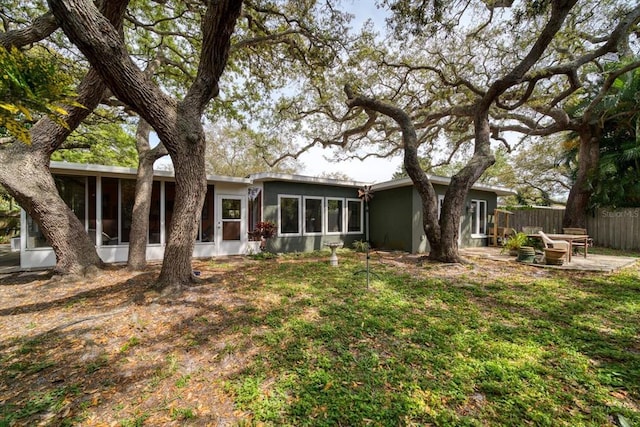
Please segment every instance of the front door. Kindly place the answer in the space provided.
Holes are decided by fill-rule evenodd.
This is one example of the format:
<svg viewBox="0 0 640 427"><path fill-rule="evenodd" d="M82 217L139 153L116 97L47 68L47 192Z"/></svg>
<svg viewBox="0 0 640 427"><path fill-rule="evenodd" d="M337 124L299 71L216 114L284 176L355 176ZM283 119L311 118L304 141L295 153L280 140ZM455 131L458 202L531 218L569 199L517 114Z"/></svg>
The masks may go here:
<svg viewBox="0 0 640 427"><path fill-rule="evenodd" d="M217 200L217 228L218 255L234 255L243 253L248 239L246 227L246 196L220 195Z"/></svg>

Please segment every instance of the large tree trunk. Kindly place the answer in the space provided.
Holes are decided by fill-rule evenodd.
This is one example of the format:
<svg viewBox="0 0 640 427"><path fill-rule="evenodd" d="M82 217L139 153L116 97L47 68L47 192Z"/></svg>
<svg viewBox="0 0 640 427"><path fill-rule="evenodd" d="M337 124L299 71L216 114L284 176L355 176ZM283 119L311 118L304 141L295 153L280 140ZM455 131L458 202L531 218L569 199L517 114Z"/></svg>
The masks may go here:
<svg viewBox="0 0 640 427"><path fill-rule="evenodd" d="M585 125L579 132L580 142L578 156L578 170L575 181L570 190L563 219L563 228L587 228L587 212L591 195L590 183L598 168L600 131L596 126Z"/></svg>
<svg viewBox="0 0 640 427"><path fill-rule="evenodd" d="M40 151L34 151L23 149L15 143L1 151L0 162L3 166L0 170L0 182L17 201L20 205L38 224L47 241L52 247L56 255L56 261L55 272L59 274L83 275L87 272L102 266L102 261L98 256L94 245L85 230L84 226L60 197L53 178L48 169L49 155Z"/></svg>
<svg viewBox="0 0 640 427"><path fill-rule="evenodd" d="M158 283L165 293L180 291L182 286L192 282L194 278L191 265L191 261L206 191L206 178L204 154L206 144L203 129L199 116L192 115L190 121L182 115L183 141L179 144L180 149L170 153L175 168L176 186L175 208L169 231L169 237L165 251L165 256Z"/></svg>
<svg viewBox="0 0 640 427"><path fill-rule="evenodd" d="M155 129L172 158L176 173L176 197L169 239L158 284L165 289L165 293L180 289L192 281L191 259L197 233L197 228L206 189L206 178L204 168L204 135L201 122L201 117L209 101L218 94L218 83L227 62L231 39L242 4L242 0L226 0L206 3L207 8L202 20L202 46L198 71L195 79L181 103L168 96L135 65L117 31L108 24L98 12L92 2L85 0L48 0L51 9L60 22L65 33L99 71L103 79L115 95L130 106Z"/></svg>
<svg viewBox="0 0 640 427"><path fill-rule="evenodd" d="M143 270L146 266L146 251L153 183L153 166L156 160L167 154L166 150L161 143L152 150L149 143L149 137L151 129L150 125L143 119L139 119L136 135L136 142L139 159L137 174L131 229L129 239L128 266L130 270L138 271Z"/></svg>
<svg viewBox="0 0 640 427"><path fill-rule="evenodd" d="M94 68L91 68L77 88L78 96L76 100L82 107L65 107L68 113L65 119L67 127L60 126L46 117L38 121L31 130L32 142L30 146L17 142L0 146L0 182L38 224L45 237L54 250L56 257L55 271L61 274L82 274L103 265L90 238L82 224L60 197L49 169L50 156L65 141L67 137L97 106L105 93L106 87ZM0 39L4 46L32 43L50 34L57 26L50 14L34 21L33 28L12 32L16 37L12 37L7 33ZM103 2L101 11L113 26L121 31L126 1L117 1Z"/></svg>

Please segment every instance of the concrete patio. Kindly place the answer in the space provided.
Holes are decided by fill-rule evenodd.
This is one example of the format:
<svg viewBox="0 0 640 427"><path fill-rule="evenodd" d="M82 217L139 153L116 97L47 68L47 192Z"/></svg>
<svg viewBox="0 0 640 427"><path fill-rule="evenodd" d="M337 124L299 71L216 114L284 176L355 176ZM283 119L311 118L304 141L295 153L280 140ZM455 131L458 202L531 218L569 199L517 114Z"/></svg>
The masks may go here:
<svg viewBox="0 0 640 427"><path fill-rule="evenodd" d="M566 270L593 271L612 272L631 265L640 260L640 258L593 254L589 253L586 258L580 253L572 256L570 263L566 263L561 266L541 264L528 264L535 267ZM479 247L475 248L464 248L460 249L461 256L470 257L479 257L506 262L517 262L515 257L502 252L502 248L496 247Z"/></svg>

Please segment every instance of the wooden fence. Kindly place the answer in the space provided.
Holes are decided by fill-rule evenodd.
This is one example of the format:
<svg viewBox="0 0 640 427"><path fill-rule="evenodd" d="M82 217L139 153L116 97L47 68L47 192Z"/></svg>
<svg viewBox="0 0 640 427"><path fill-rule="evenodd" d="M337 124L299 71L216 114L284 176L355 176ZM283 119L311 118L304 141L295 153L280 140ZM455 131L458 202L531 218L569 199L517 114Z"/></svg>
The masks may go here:
<svg viewBox="0 0 640 427"><path fill-rule="evenodd" d="M588 217L587 226L588 233L593 238L595 246L600 246L626 250L640 250L640 208L627 208L621 209L601 208ZM523 226L540 226L545 232L554 233L561 233L564 209L537 207L511 211L515 214L510 217L510 226L521 232Z"/></svg>

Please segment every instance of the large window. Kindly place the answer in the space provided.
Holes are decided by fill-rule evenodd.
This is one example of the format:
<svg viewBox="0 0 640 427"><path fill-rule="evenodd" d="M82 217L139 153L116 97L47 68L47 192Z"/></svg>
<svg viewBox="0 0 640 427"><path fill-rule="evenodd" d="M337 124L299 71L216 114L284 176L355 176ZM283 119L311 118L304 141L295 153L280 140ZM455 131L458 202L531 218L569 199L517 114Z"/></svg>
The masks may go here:
<svg viewBox="0 0 640 427"><path fill-rule="evenodd" d="M60 196L82 223L86 226L87 208L87 197L86 188L87 178L78 176L55 176L54 180ZM49 247L49 245L36 222L29 216L27 218L27 248Z"/></svg>
<svg viewBox="0 0 640 427"><path fill-rule="evenodd" d="M200 227L197 239L198 242L213 242L214 240L215 223L214 218L214 185L208 185L204 203L203 206L201 216Z"/></svg>
<svg viewBox="0 0 640 427"><path fill-rule="evenodd" d="M347 199L347 233L362 233L363 225L363 220L362 201L358 199Z"/></svg>
<svg viewBox="0 0 640 427"><path fill-rule="evenodd" d="M343 211L344 199L337 199L327 198L326 200L327 210L327 229L326 227L327 234L339 234L343 232Z"/></svg>
<svg viewBox="0 0 640 427"><path fill-rule="evenodd" d="M323 225L322 219L323 205L323 199L318 197L304 197L304 234L308 235L321 234Z"/></svg>
<svg viewBox="0 0 640 427"><path fill-rule="evenodd" d="M438 219L441 217L442 209L444 202L445 195L438 195Z"/></svg>
<svg viewBox="0 0 640 427"><path fill-rule="evenodd" d="M472 237L482 237L486 236L487 218L487 202L484 200L472 200L470 206L471 225L471 229Z"/></svg>
<svg viewBox="0 0 640 427"><path fill-rule="evenodd" d="M121 180L120 183L121 188L120 207L121 214L120 221L120 226L121 232L119 233L121 237L120 243L128 243L131 230L133 215L133 209L135 197L136 180Z"/></svg>
<svg viewBox="0 0 640 427"><path fill-rule="evenodd" d="M148 242L151 244L160 244L161 224L160 209L161 205L160 200L160 182L154 180L152 187L152 192L150 209L149 220L149 231Z"/></svg>
<svg viewBox="0 0 640 427"><path fill-rule="evenodd" d="M344 231L343 224L343 215L342 208L344 204L344 200L340 199L331 199L327 197L327 234L339 234Z"/></svg>
<svg viewBox="0 0 640 427"><path fill-rule="evenodd" d="M278 197L279 219L279 234L284 235L300 235L301 201L300 196L290 196L282 195Z"/></svg>
<svg viewBox="0 0 640 427"><path fill-rule="evenodd" d="M248 222L248 226L247 229L250 235L255 230L258 223L262 221L262 192L261 188L256 187L248 188L248 214L247 218Z"/></svg>
<svg viewBox="0 0 640 427"><path fill-rule="evenodd" d="M119 180L116 178L102 178L102 235L102 245L114 245L118 243L119 229L118 219L119 203Z"/></svg>

